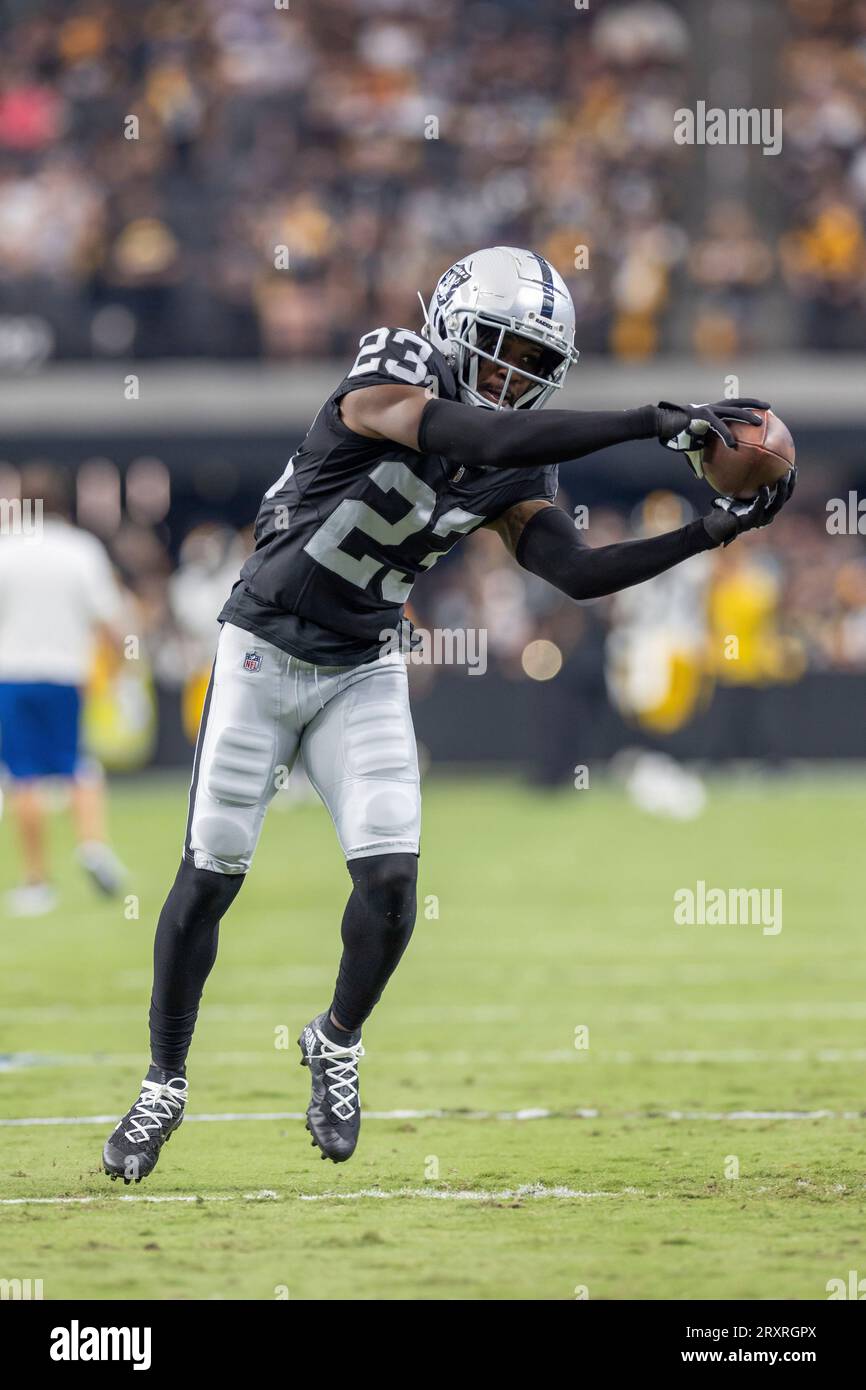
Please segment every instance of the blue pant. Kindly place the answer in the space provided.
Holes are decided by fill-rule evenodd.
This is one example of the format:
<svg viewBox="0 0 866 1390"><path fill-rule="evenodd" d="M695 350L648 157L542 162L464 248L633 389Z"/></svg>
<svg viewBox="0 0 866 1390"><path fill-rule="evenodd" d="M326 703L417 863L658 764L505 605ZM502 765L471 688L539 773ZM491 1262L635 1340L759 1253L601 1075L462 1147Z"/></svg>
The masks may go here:
<svg viewBox="0 0 866 1390"><path fill-rule="evenodd" d="M22 780L52 776L73 777L77 770L81 697L78 687L44 682L0 682L0 759L13 779Z"/></svg>

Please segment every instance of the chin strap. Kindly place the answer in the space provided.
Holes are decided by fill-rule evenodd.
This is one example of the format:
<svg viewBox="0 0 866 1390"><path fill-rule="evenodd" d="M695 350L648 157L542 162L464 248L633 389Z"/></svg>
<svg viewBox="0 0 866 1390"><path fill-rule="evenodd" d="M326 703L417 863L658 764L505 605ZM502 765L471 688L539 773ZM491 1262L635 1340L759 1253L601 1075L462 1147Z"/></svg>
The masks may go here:
<svg viewBox="0 0 866 1390"><path fill-rule="evenodd" d="M421 307L423 323L423 334L429 338L430 322L429 308L425 303L420 291L416 291Z"/></svg>

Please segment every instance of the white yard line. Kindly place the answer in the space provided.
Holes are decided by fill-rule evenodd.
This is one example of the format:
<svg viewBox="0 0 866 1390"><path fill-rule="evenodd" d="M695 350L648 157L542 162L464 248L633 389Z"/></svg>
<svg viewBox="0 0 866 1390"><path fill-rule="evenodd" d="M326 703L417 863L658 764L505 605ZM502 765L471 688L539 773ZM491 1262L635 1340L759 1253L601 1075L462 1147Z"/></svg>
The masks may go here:
<svg viewBox="0 0 866 1390"><path fill-rule="evenodd" d="M364 1119L369 1121L425 1120L494 1121L518 1122L547 1119L606 1119L694 1121L812 1121L824 1119L858 1120L866 1118L866 1112L823 1109L810 1111L788 1110L688 1111L677 1110L655 1111L603 1111L587 1108L564 1110L528 1108L515 1111L478 1110L472 1111L433 1109L423 1110L403 1109L365 1112ZM256 1121L300 1121L306 1118L304 1112L228 1112L187 1114L183 1123L210 1123ZM115 1124L120 1117L116 1115L95 1115L91 1116L0 1118L0 1127L76 1126Z"/></svg>
<svg viewBox="0 0 866 1390"><path fill-rule="evenodd" d="M629 1195L644 1195L641 1190L629 1187L620 1191L594 1191L576 1190L561 1186L549 1188L542 1184L532 1184L498 1191L470 1190L446 1190L431 1188L403 1188L392 1190L370 1188L352 1192L336 1191L318 1194L299 1194L299 1201L309 1202L338 1200L343 1201L361 1200L370 1198L386 1200L396 1198L471 1201L484 1200L499 1201L546 1198L573 1199L616 1198Z"/></svg>
<svg viewBox="0 0 866 1390"><path fill-rule="evenodd" d="M642 1197L647 1195L645 1190L629 1186L617 1191L572 1189L566 1186L547 1186L539 1182L501 1190L437 1188L433 1186L386 1189L375 1187L346 1191L334 1190L316 1193L281 1192L269 1189L241 1194L128 1194L106 1191L104 1195L0 1198L0 1206L87 1205L97 1203L185 1204L249 1202L347 1202L369 1200L422 1200L497 1203L545 1199L557 1201L616 1200L631 1196ZM673 1198L689 1194L654 1191L650 1194L654 1200ZM853 1190L837 1183L834 1190L841 1192ZM763 1186L758 1192L765 1193L773 1189Z"/></svg>
<svg viewBox="0 0 866 1390"><path fill-rule="evenodd" d="M708 1063L731 1065L816 1063L822 1065L846 1065L866 1062L866 1048L772 1049L739 1048L725 1049L669 1049L653 1051L595 1048L578 1051L572 1047L545 1051L515 1051L507 1054L512 1061L531 1064L584 1065L591 1061L621 1065L645 1064L687 1066ZM43 1069L141 1065L142 1053L99 1053L65 1054L20 1052L0 1054L0 1073L39 1067ZM503 1049L484 1051L473 1050L437 1051L430 1050L394 1051L385 1048L379 1055L381 1059L402 1065L493 1065L503 1061ZM281 1062L285 1050L275 1051L269 1047L257 1051L200 1051L197 1055L201 1064L262 1065L264 1060ZM292 1056L294 1048L286 1050Z"/></svg>
<svg viewBox="0 0 866 1390"><path fill-rule="evenodd" d="M0 1200L0 1205L13 1206L36 1205L83 1205L106 1201L134 1203L171 1203L194 1204L204 1202L228 1203L236 1201L249 1202L286 1200L303 1202L411 1199L495 1202L550 1198L558 1200L614 1199L626 1196L644 1195L641 1190L629 1187L618 1191L590 1191L573 1189L563 1186L548 1187L543 1184L525 1184L512 1189L494 1190L477 1189L403 1188L394 1189L368 1188L355 1191L336 1191L306 1194L292 1192L284 1194L271 1190L243 1194L181 1195L116 1194L107 1191L105 1195L6 1198Z"/></svg>
<svg viewBox="0 0 866 1390"><path fill-rule="evenodd" d="M364 1111L364 1121L377 1120L395 1121L400 1120L443 1119L497 1120L515 1121L550 1118L562 1114L571 1117L598 1119L599 1113L596 1109L574 1110L562 1112L534 1108L509 1112L483 1111L464 1111L399 1109L388 1111ZM186 1114L183 1123L254 1121L301 1121L306 1119L306 1112L228 1112L214 1113ZM120 1117L116 1115L96 1115L69 1117L33 1117L0 1119L0 1127L17 1127L102 1124L115 1124Z"/></svg>
<svg viewBox="0 0 866 1390"><path fill-rule="evenodd" d="M657 1005L641 1002L593 1003L592 1015L597 1019L654 1023L670 1019L738 1021L847 1019L866 1020L866 1001L791 1001L767 999L754 1004L742 1002L696 1003L684 1002L673 1005ZM545 1012L543 1006L489 1005L444 1005L403 1006L391 1008L389 1018L413 1026L448 1022L497 1023L534 1018ZM139 1004L114 1004L96 1003L79 1006L66 1004L0 1007L0 1022L61 1023L83 1019L126 1020L140 1009ZM305 1012L298 1001L279 1000L252 1004L213 1004L202 1008L198 1027L205 1028L211 1023L239 1023L263 1020L272 1037L273 1024L288 1023L287 1013L299 1019ZM638 972L626 982L616 976L609 983L639 986L677 982L667 966L652 975ZM716 982L735 986L742 977L722 972ZM586 979L587 988L594 988L600 981ZM315 1003L311 999L304 1007L312 1011Z"/></svg>

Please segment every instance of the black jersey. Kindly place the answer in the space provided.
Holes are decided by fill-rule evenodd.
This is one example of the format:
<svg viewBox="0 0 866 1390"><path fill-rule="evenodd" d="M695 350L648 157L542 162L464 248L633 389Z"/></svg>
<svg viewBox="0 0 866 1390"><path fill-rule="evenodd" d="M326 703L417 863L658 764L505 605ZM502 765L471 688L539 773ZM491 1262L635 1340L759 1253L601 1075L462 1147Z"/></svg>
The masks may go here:
<svg viewBox="0 0 866 1390"><path fill-rule="evenodd" d="M253 632L300 659L324 665L350 665L374 659L391 634L404 630L403 608L418 574L429 568L459 540L522 500L556 497L557 466L498 469L480 467L456 468L441 456L425 454L386 440L365 438L350 430L341 419L338 403L348 392L375 384L414 384L450 400L459 396L454 374L437 348L410 330L382 327L363 336L354 366L322 407L296 454L263 499L256 523L256 545L218 618Z"/></svg>

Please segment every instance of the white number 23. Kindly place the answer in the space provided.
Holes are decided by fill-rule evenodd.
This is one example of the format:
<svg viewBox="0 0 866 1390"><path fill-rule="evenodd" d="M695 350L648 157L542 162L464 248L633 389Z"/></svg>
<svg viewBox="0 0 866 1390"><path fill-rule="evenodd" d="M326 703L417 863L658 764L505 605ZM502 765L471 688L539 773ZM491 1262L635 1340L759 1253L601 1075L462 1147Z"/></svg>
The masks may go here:
<svg viewBox="0 0 866 1390"><path fill-rule="evenodd" d="M432 351L432 345L411 331L402 329L391 334L391 341L402 349L402 363L393 357L381 358L391 331L386 327L382 327L365 334L360 340L360 349L354 365L348 374L349 378L382 370L400 381L413 385L422 385L427 375L426 363Z"/></svg>

